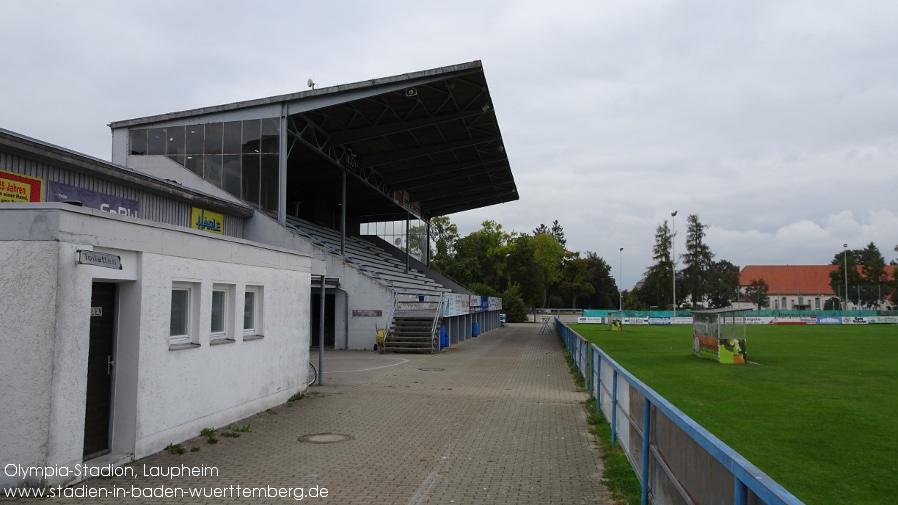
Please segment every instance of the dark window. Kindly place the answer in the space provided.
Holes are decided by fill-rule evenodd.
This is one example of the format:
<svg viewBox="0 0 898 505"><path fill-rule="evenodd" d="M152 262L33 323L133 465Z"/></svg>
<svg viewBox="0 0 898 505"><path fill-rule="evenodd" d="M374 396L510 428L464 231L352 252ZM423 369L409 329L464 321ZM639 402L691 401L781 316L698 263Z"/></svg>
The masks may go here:
<svg viewBox="0 0 898 505"><path fill-rule="evenodd" d="M263 210L276 212L278 205L278 155L265 154L261 158L261 180L260 195L261 199L260 204Z"/></svg>
<svg viewBox="0 0 898 505"><path fill-rule="evenodd" d="M193 125L186 127L186 154L204 154L204 135L205 129L204 125Z"/></svg>
<svg viewBox="0 0 898 505"><path fill-rule="evenodd" d="M243 121L242 144L242 154L249 154L258 153L261 151L260 140L260 120L249 120Z"/></svg>
<svg viewBox="0 0 898 505"><path fill-rule="evenodd" d="M233 122L225 122L223 125L223 154L241 154L241 121L235 121Z"/></svg>
<svg viewBox="0 0 898 505"><path fill-rule="evenodd" d="M259 196L260 160L260 155L254 154L247 154L242 156L242 182L243 194L242 199L250 203L257 205L260 203Z"/></svg>
<svg viewBox="0 0 898 505"><path fill-rule="evenodd" d="M203 176L203 156L199 155L199 156L186 156L185 167L195 173L201 177Z"/></svg>
<svg viewBox="0 0 898 505"><path fill-rule="evenodd" d="M279 150L279 124L280 122L278 118L270 118L261 120L261 151L264 153L277 153Z"/></svg>
<svg viewBox="0 0 898 505"><path fill-rule="evenodd" d="M148 144L147 155L166 155L166 132L164 128L152 128L148 130Z"/></svg>
<svg viewBox="0 0 898 505"><path fill-rule="evenodd" d="M207 181L221 188L222 164L222 156L218 155L213 156L204 156L204 165L203 178Z"/></svg>
<svg viewBox="0 0 898 505"><path fill-rule="evenodd" d="M205 125L205 154L222 154L222 123L209 123Z"/></svg>
<svg viewBox="0 0 898 505"><path fill-rule="evenodd" d="M173 289L171 295L170 336L183 336L187 334L189 291L186 289Z"/></svg>
<svg viewBox="0 0 898 505"><path fill-rule="evenodd" d="M182 155L169 155L168 158L182 166L185 166L186 161L186 157Z"/></svg>
<svg viewBox="0 0 898 505"><path fill-rule="evenodd" d="M167 141L166 154L170 156L181 155L185 154L185 128L182 126L172 126L167 128Z"/></svg>
<svg viewBox="0 0 898 505"><path fill-rule="evenodd" d="M130 154L135 155L145 155L147 152L147 129L130 130Z"/></svg>
<svg viewBox="0 0 898 505"><path fill-rule="evenodd" d="M223 189L238 198L240 198L241 180L241 157L238 155L223 155Z"/></svg>

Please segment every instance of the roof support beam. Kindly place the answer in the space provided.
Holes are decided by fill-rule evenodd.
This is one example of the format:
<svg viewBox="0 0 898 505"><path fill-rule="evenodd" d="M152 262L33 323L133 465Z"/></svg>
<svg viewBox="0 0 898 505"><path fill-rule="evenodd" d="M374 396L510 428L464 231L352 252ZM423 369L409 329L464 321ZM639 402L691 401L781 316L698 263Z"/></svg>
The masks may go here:
<svg viewBox="0 0 898 505"><path fill-rule="evenodd" d="M398 173L384 175L384 180L396 189L404 189L415 185L407 183L417 180L428 179L450 173L455 172L462 171L499 162L507 162L507 157L501 156L493 156L471 161L432 166L424 168L403 171Z"/></svg>
<svg viewBox="0 0 898 505"><path fill-rule="evenodd" d="M380 136L388 135L400 132L469 117L482 115L486 112L481 109L476 109L472 110L414 120L401 121L389 124L380 125L330 134L330 141L335 145L341 145L364 140Z"/></svg>
<svg viewBox="0 0 898 505"><path fill-rule="evenodd" d="M375 166L401 160L414 158L461 148L479 145L501 140L501 136L494 135L484 137L471 139L467 139L408 149L398 150L377 154L373 154L365 156L365 162L370 166Z"/></svg>

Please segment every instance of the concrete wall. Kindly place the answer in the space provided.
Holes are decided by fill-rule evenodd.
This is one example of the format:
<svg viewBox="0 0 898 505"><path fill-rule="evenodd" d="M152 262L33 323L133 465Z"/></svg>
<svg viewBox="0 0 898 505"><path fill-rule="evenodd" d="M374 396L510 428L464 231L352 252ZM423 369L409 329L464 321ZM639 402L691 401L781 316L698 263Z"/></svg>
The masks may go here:
<svg viewBox="0 0 898 505"><path fill-rule="evenodd" d="M295 252L255 245L249 242L62 204L0 204L0 219L7 225L0 228L0 278L2 334L0 395L8 408L0 410L0 464L72 467L82 462L91 290L93 281L118 283L110 441L110 451L139 458L198 434L203 427L216 428L281 403L304 387L309 344L310 257ZM169 322L173 281L188 281L197 286L197 348L169 350ZM217 283L230 287L234 302L230 313L231 343L211 345L209 331L212 286ZM262 286L262 339L244 339L242 328L242 298L246 286ZM78 250L97 250L122 256L122 271L76 263ZM1 474L0 487L70 483L72 478L46 479Z"/></svg>
<svg viewBox="0 0 898 505"><path fill-rule="evenodd" d="M395 293L392 288L364 273L338 256L329 253L305 238L281 226L274 220L256 211L253 218L247 221L244 237L257 242L299 251L310 254L314 262L324 266L323 271L317 269L312 275L326 274L327 278L338 278L340 282L337 293L335 312L335 349L372 349L376 341L376 328L386 328L390 325L395 304ZM370 312L380 310L381 316L370 316ZM361 315L353 315L353 310L360 311Z"/></svg>

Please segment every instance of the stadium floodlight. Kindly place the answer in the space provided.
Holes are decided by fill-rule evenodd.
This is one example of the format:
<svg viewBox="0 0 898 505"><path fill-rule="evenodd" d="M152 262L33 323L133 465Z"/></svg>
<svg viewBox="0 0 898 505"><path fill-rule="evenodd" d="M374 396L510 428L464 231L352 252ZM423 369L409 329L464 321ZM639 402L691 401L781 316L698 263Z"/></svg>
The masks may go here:
<svg viewBox="0 0 898 505"><path fill-rule="evenodd" d="M676 318L676 290L675 285L676 271L675 248L675 217L679 211L674 211L671 213L672 221L671 243L672 251L672 283L673 301L672 305L673 311L673 317ZM673 319L670 323L673 324Z"/></svg>
<svg viewBox="0 0 898 505"><path fill-rule="evenodd" d="M847 310L848 290L848 281L847 258L847 243L843 244L844 254L845 270L844 268L845 286L845 301L844 306L841 310Z"/></svg>

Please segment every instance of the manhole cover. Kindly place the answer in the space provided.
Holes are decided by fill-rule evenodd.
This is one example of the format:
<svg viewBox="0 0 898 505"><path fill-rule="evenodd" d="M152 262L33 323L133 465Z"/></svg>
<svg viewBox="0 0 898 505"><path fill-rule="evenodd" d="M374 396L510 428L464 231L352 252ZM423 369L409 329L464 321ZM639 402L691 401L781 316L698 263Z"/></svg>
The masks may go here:
<svg viewBox="0 0 898 505"><path fill-rule="evenodd" d="M419 368L420 371L443 371L446 369L442 368Z"/></svg>
<svg viewBox="0 0 898 505"><path fill-rule="evenodd" d="M306 442L319 444L334 443L353 439L352 435L333 433L320 433L314 434L304 435L298 438L302 442Z"/></svg>

